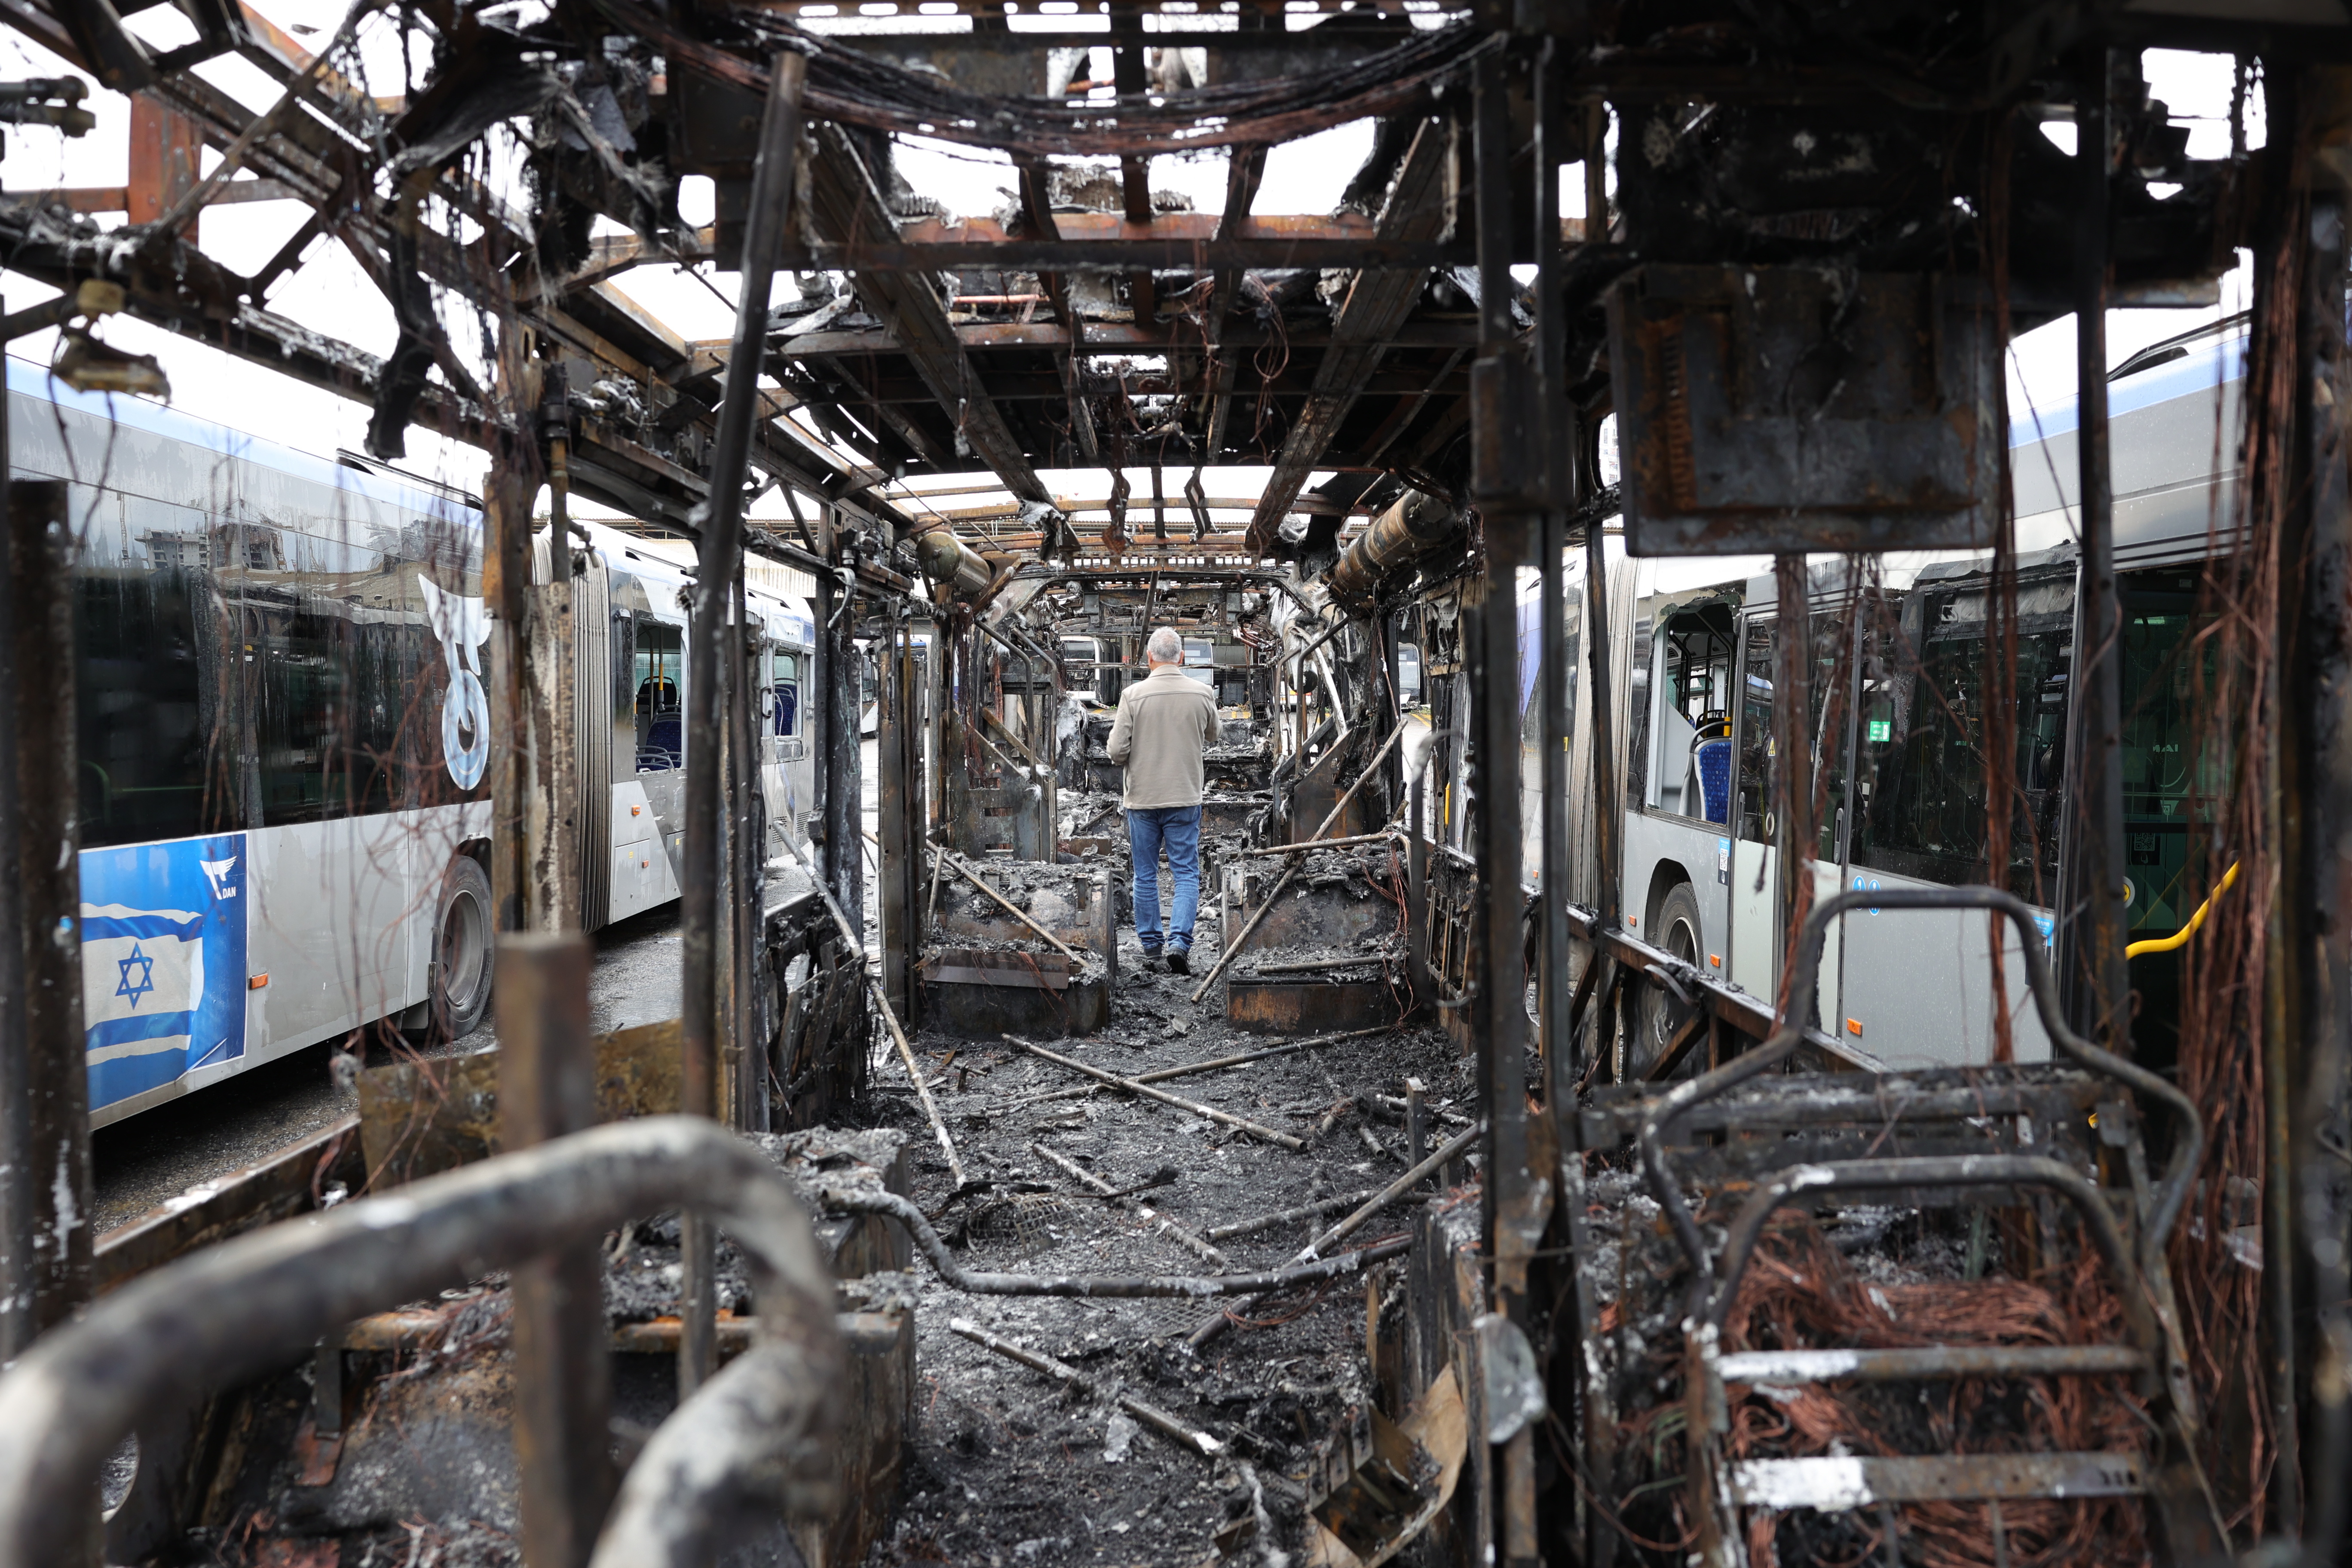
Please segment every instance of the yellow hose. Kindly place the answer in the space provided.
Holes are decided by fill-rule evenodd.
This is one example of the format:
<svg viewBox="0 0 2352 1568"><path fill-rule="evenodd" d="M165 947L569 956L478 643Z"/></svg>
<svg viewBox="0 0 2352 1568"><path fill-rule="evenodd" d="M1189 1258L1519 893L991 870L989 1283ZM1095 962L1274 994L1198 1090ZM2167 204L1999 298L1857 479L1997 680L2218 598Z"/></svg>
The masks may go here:
<svg viewBox="0 0 2352 1568"><path fill-rule="evenodd" d="M2127 944L2125 953L2127 959L2148 954L2174 951L2184 945L2201 926L2215 897L2230 889L2238 876L2240 866L2234 862L2225 873L2216 892L2200 904L2182 929L2168 937L2144 940Z"/></svg>

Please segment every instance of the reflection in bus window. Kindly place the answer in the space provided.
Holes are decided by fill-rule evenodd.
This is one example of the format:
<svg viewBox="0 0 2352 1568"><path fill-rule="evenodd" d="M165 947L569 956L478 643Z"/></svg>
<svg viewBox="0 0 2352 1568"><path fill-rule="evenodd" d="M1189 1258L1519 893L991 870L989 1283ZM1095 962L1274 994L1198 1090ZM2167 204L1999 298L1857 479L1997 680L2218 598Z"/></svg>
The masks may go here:
<svg viewBox="0 0 2352 1568"><path fill-rule="evenodd" d="M681 689L682 628L639 616L634 627L637 767L640 772L677 768L683 761Z"/></svg>
<svg viewBox="0 0 2352 1568"><path fill-rule="evenodd" d="M1844 731L1853 615L1843 608L1815 611L1811 618L1811 668L1807 689L1815 804L1815 858L1837 860L1840 822L1844 805ZM1772 731L1777 619L1758 615L1748 621L1740 680L1743 688L1738 781L1740 838L1752 842L1770 842L1778 826L1771 818L1773 745Z"/></svg>
<svg viewBox="0 0 2352 1568"><path fill-rule="evenodd" d="M798 719L800 693L799 660L795 655L780 651L774 657L774 733L779 737L796 737L800 732Z"/></svg>
<svg viewBox="0 0 2352 1568"><path fill-rule="evenodd" d="M79 826L85 848L192 836L242 827L241 794L229 764L236 747L211 745L234 711L234 687L225 680L218 616L195 611L210 595L199 596L190 574L167 570L151 573L86 573L77 622L78 742L81 786Z"/></svg>
<svg viewBox="0 0 2352 1568"><path fill-rule="evenodd" d="M248 602L245 608L248 646L258 657L247 671L258 683L255 707L265 822L271 824L325 820L415 803L395 800L394 767L412 682L425 666L429 635L422 626L364 622L332 615L289 614Z"/></svg>
<svg viewBox="0 0 2352 1568"><path fill-rule="evenodd" d="M1958 587L1925 582L1908 596L1874 662L1885 666L1863 704L1858 753L1864 807L1852 846L1855 864L1948 885L1978 882L1986 875L1988 789L1981 742L1986 632L1986 588L1983 574L1974 573ZM2062 574L2021 580L2018 589L2016 703L2013 710L2016 804L2006 883L2019 896L2042 906L2054 899L2074 616L2072 567Z"/></svg>

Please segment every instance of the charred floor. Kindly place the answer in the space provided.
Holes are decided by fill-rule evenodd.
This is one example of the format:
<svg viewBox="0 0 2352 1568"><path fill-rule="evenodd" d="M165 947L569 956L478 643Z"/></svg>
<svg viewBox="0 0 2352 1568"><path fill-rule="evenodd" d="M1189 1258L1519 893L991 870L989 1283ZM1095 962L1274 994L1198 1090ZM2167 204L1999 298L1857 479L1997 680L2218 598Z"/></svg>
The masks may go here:
<svg viewBox="0 0 2352 1568"><path fill-rule="evenodd" d="M25 77L0 83L9 477L0 606L0 1563L271 1568L1251 1564L1269 1568L2344 1563L2352 1557L2352 15L2335 0L1815 4L667 0L0 0ZM1192 948L1146 948L1193 907L1176 857L1139 856L1112 726L1172 640L1209 701ZM289 399L227 421L190 379L234 363ZM87 137L123 151L96 185L30 160ZM304 407L363 409L362 449L305 446Z"/></svg>

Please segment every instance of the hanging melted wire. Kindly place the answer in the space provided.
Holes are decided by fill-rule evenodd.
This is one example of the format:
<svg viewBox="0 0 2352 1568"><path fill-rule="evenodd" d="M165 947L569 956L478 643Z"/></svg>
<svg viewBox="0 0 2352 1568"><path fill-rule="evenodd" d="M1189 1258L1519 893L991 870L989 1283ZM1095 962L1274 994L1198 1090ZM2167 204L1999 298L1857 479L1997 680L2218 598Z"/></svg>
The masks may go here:
<svg viewBox="0 0 2352 1568"><path fill-rule="evenodd" d="M1213 146L1282 142L1358 120L1392 115L1426 100L1436 88L1504 39L1465 26L1418 31L1396 47L1317 75L1213 86L1113 104L979 94L809 34L783 17L739 7L729 18L762 54L786 48L811 57L803 108L812 118L988 147L1021 156L1171 153ZM720 45L691 37L635 0L593 0L612 23L657 47L671 61L758 93L767 90L768 67Z"/></svg>

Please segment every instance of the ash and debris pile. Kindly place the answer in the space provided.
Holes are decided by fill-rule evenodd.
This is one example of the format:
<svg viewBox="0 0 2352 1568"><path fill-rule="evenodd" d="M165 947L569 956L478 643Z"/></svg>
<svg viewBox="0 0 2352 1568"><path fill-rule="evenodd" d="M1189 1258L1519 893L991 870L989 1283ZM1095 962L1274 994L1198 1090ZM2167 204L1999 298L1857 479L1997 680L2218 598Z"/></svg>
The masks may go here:
<svg viewBox="0 0 2352 1568"><path fill-rule="evenodd" d="M869 1559L877 1564L1197 1563L1219 1561L1221 1538L1241 1562L1278 1562L1305 1540L1308 1457L1376 1393L1365 1354L1367 1280L1352 1276L1256 1298L1104 1300L960 1295L917 1263L919 1404L897 1533ZM1394 1030L1167 1082L1170 1089L1306 1139L1295 1153L1169 1105L1130 1097L1014 1048L922 1034L917 1058L956 1142L970 1184L959 1193L902 1070L892 1061L873 1084L886 1121L907 1134L914 1197L970 1268L1039 1274L1197 1275L1282 1268L1311 1237L1407 1170L1405 1138L1392 1109L1409 1076L1428 1083L1435 1112L1458 1117L1475 1095L1469 1066L1435 1030ZM1116 1020L1100 1035L1036 1043L1128 1077L1265 1047L1229 1027L1219 997L1190 1001L1192 980L1145 968L1130 931L1123 934ZM1378 1215L1346 1247L1407 1234L1426 1204L1456 1205L1475 1232L1475 1185L1447 1192L1433 1183ZM983 1348L949 1327L959 1317L976 1330L1062 1362L1094 1385L1077 1390ZM1209 1457L1139 1423L1115 1401L1122 1393L1216 1440ZM1302 1207L1307 1214L1236 1236L1225 1228ZM1172 1226L1210 1245L1224 1261L1216 1266L1169 1233ZM1145 1189L1112 1201L1071 1173L1075 1168L1114 1190ZM1373 1267L1392 1296L1403 1259ZM1192 1338L1213 1317L1222 1328L1197 1349Z"/></svg>

